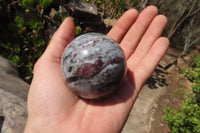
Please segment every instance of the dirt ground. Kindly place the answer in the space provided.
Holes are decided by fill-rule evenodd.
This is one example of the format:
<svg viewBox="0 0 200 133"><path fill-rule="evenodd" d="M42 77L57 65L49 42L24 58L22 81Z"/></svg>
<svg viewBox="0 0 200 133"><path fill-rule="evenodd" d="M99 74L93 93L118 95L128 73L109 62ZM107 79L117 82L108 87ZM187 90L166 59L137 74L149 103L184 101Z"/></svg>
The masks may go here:
<svg viewBox="0 0 200 133"><path fill-rule="evenodd" d="M123 133L169 133L170 129L168 126L167 122L163 121L162 118L165 115L164 110L167 106L172 109L180 109L182 104L182 100L184 99L185 95L183 95L184 91L191 91L190 87L192 83L184 77L183 73L183 69L192 65L192 60L195 56L200 54L199 50L194 50L188 55L181 58L177 57L180 55L181 51L170 47L167 53L154 72L144 87L141 91L133 107L128 120L122 132Z"/></svg>

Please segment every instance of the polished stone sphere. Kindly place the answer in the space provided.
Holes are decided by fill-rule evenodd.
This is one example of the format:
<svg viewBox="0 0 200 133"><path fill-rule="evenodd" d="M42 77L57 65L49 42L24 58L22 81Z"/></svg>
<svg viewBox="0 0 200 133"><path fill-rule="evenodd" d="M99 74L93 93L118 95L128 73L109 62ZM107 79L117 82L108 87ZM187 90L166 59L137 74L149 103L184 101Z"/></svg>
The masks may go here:
<svg viewBox="0 0 200 133"><path fill-rule="evenodd" d="M87 33L77 37L66 47L62 56L61 66L63 74L64 79L67 85L74 93L80 97L87 99L96 99L101 98L109 94L114 91L122 80L125 75L126 71L126 59L122 49L121 48L118 43L113 40L107 36L99 33Z"/></svg>

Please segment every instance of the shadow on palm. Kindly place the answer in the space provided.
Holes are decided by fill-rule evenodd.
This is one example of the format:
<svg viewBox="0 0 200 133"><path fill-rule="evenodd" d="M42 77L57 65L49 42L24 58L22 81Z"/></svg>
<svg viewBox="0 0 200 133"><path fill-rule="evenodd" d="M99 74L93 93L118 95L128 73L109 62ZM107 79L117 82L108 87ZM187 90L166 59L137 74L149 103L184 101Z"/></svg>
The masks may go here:
<svg viewBox="0 0 200 133"><path fill-rule="evenodd" d="M89 105L100 106L107 106L114 105L122 103L126 103L133 95L135 93L134 84L135 84L134 79L134 75L132 71L128 70L126 75L124 79L122 81L118 86L114 92L102 98L94 100L94 99L92 100L79 98Z"/></svg>

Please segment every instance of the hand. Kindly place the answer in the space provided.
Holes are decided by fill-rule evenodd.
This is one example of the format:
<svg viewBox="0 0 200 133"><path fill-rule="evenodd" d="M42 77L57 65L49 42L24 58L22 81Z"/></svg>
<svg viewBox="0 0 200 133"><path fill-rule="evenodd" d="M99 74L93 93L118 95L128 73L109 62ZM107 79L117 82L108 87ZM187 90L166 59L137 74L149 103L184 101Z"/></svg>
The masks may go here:
<svg viewBox="0 0 200 133"><path fill-rule="evenodd" d="M85 100L78 97L71 92L63 80L60 66L61 56L66 46L74 37L75 31L74 24L71 18L66 18L60 27L54 35L48 47L42 56L35 65L34 70L34 77L31 84L28 99L28 118L25 130L26 133L86 133L116 133L121 131L126 121L133 104L136 99L138 94L146 81L150 76L165 53L169 45L168 39L164 37L160 37L165 26L166 26L167 20L165 16L161 15L157 15L158 11L156 7L150 6L143 10L140 14L134 9L129 10L125 12L108 34L108 36L120 43L121 46L125 53L127 59L128 71L124 81L121 84L117 90L109 97L99 100Z"/></svg>

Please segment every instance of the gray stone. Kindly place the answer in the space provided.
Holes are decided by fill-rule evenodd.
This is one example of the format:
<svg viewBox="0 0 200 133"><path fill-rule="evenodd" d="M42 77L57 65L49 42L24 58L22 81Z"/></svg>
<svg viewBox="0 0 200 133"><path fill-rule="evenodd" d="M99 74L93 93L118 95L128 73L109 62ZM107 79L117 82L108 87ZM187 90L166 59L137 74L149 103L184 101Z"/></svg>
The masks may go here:
<svg viewBox="0 0 200 133"><path fill-rule="evenodd" d="M105 25L109 27L110 25L112 27L116 24L117 20L118 19L113 19L107 18L102 21L106 24Z"/></svg>
<svg viewBox="0 0 200 133"><path fill-rule="evenodd" d="M159 65L166 69L168 68L176 62L178 56L179 57L181 53L182 52L178 50L173 48L169 48L167 51L167 52L163 58L160 62Z"/></svg>
<svg viewBox="0 0 200 133"><path fill-rule="evenodd" d="M59 12L57 11L53 8L52 8L49 14L50 17L52 18L56 17L54 16Z"/></svg>
<svg viewBox="0 0 200 133"><path fill-rule="evenodd" d="M29 85L21 79L18 77L17 66L13 63L6 59L2 57L0 57L0 114L1 118L0 122L2 127L2 133L21 133L23 132L26 121L27 116L26 101L28 93ZM3 122L3 127L2 125Z"/></svg>
<svg viewBox="0 0 200 133"><path fill-rule="evenodd" d="M153 127L152 128L152 123L155 119L154 114L155 116L155 109L157 108L157 104L156 102L166 91L166 87L161 87L158 89L150 89L146 84L141 91L131 111L128 119L122 131L122 133L150 133L150 132Z"/></svg>
<svg viewBox="0 0 200 133"><path fill-rule="evenodd" d="M26 121L27 115L26 106L26 102L24 100L17 96L12 94L12 93L4 91L4 89L0 88L0 115L3 116L4 116L4 120L2 129L2 133L22 133L24 129Z"/></svg>
<svg viewBox="0 0 200 133"><path fill-rule="evenodd" d="M169 48L166 54L160 62L160 64L159 62L160 66L164 67L162 68L167 68L171 66L172 65L174 64L172 63L175 63L177 59L177 58L181 53L182 52L178 50L173 48Z"/></svg>
<svg viewBox="0 0 200 133"><path fill-rule="evenodd" d="M91 26L92 25L98 25L98 26L102 24L102 20L101 16L98 12L96 5L91 4L86 2L82 2L81 0L70 0L72 1L68 2L67 6L71 8L69 8L73 13L73 17L77 18L74 20L77 21L77 19L79 23L82 24Z"/></svg>
<svg viewBox="0 0 200 133"><path fill-rule="evenodd" d="M163 57L163 60L161 60L160 64L163 68L167 68L174 64L175 63L177 58L167 54Z"/></svg>
<svg viewBox="0 0 200 133"><path fill-rule="evenodd" d="M92 4L85 2L83 2L79 0L73 0L69 2L69 6L75 10L77 11L75 12L81 12L86 13L92 15L98 15L98 10L96 6Z"/></svg>
<svg viewBox="0 0 200 133"><path fill-rule="evenodd" d="M17 65L6 59L0 56L0 74L3 73L10 75L17 76L18 76Z"/></svg>
<svg viewBox="0 0 200 133"><path fill-rule="evenodd" d="M190 66L185 62L183 58L179 57L177 60L177 65L182 71L185 67L186 68Z"/></svg>
<svg viewBox="0 0 200 133"><path fill-rule="evenodd" d="M27 98L28 91L29 85L21 79L18 77L17 66L13 63L6 59L2 57L0 57L0 88L1 88L5 91L9 92L23 99L24 100L28 99Z"/></svg>

